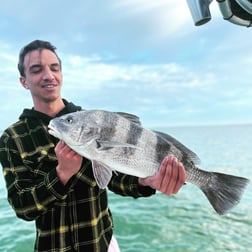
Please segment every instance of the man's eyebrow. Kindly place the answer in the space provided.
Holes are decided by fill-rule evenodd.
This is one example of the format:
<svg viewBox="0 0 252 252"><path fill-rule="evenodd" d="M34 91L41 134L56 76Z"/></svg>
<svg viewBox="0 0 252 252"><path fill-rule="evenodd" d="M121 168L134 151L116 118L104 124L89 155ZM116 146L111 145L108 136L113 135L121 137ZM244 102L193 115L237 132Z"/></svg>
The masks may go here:
<svg viewBox="0 0 252 252"><path fill-rule="evenodd" d="M60 64L58 63L53 63L49 66L54 66L52 67L59 66L60 68Z"/></svg>
<svg viewBox="0 0 252 252"><path fill-rule="evenodd" d="M30 68L37 67L41 67L43 65L39 64L34 64L29 67Z"/></svg>

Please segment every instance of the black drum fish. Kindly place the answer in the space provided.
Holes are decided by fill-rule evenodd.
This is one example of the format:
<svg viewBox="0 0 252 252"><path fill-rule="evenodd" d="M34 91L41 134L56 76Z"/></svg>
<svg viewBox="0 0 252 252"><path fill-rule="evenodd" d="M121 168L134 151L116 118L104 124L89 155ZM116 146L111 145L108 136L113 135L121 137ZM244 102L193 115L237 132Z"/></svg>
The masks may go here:
<svg viewBox="0 0 252 252"><path fill-rule="evenodd" d="M119 113L100 110L83 110L52 119L49 124L49 133L54 136L64 141L68 146L81 155L91 160L94 174L97 184L101 188L105 188L110 181L113 171L117 171L126 174L144 178L153 175L157 172L164 157L170 154L175 156L184 166L186 170L186 181L198 186L204 193L217 213L222 215L238 204L245 188L249 181L247 178L239 177L221 173L205 171L198 168L199 160L197 155L173 137L165 133L150 130L142 127L137 116L125 113Z"/></svg>

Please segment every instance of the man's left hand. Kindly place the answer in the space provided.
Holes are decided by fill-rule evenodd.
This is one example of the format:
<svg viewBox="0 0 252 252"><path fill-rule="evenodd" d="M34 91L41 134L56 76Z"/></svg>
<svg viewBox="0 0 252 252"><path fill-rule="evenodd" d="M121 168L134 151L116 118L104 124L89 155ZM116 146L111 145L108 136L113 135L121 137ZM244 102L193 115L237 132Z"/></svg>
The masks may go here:
<svg viewBox="0 0 252 252"><path fill-rule="evenodd" d="M143 185L144 186L148 186L152 188L160 191L168 195L175 194L177 193L184 184L186 179L186 174L185 169L182 163L178 161L178 160L175 156L169 155L164 158L157 173L153 176L148 177L144 178L139 178L139 184Z"/></svg>

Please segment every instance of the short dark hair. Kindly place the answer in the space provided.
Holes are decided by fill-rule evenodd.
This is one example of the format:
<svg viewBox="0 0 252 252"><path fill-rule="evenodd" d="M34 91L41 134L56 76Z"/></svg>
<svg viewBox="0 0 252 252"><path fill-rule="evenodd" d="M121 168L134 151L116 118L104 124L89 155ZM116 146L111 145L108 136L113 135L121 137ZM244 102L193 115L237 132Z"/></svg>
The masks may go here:
<svg viewBox="0 0 252 252"><path fill-rule="evenodd" d="M34 40L25 46L20 50L18 66L18 69L20 73L20 75L25 77L24 60L26 54L34 50L38 50L47 49L53 52L57 57L59 61L61 68L61 61L56 52L56 47L51 44L50 42L41 40Z"/></svg>

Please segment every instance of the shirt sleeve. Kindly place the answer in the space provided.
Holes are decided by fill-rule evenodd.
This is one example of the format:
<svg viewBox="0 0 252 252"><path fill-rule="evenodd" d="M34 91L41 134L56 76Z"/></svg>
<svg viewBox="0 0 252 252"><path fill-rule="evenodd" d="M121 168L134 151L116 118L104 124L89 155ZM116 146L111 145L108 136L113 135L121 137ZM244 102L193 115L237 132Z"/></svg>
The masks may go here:
<svg viewBox="0 0 252 252"><path fill-rule="evenodd" d="M152 187L141 186L138 182L138 177L127 175L120 173L114 173L110 182L108 186L109 189L115 193L124 196L130 196L135 198L144 197L148 197L154 194L155 194L156 190L151 188Z"/></svg>
<svg viewBox="0 0 252 252"><path fill-rule="evenodd" d="M67 197L67 193L66 189L59 179L56 172L56 165L53 169L49 169L49 172L42 176L34 174L28 164L25 164L15 142L7 133L4 133L0 140L0 159L3 169L3 174L5 179L8 195L8 201L15 211L17 216L28 221L33 220L40 216L44 212L45 212L57 201L63 200Z"/></svg>

